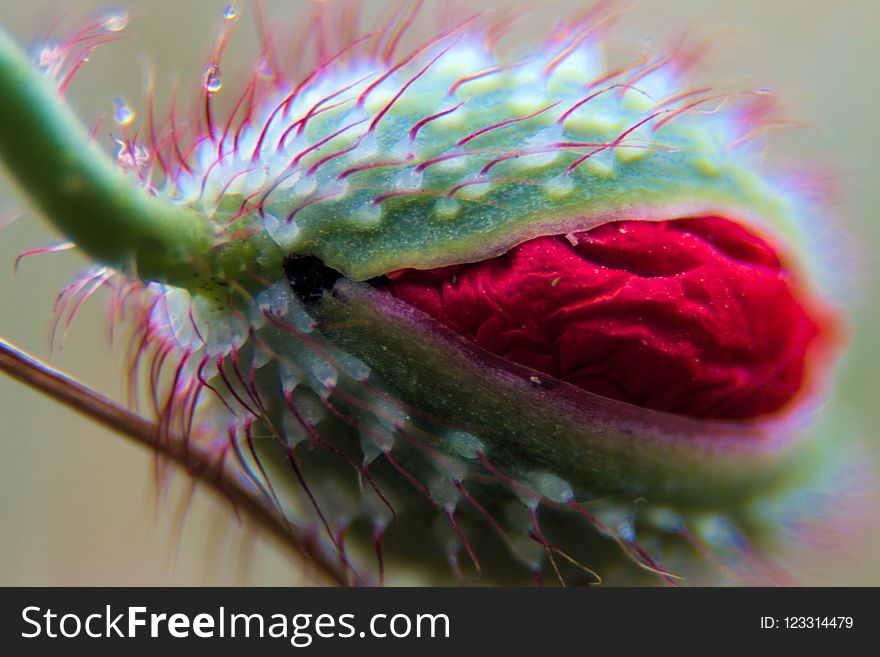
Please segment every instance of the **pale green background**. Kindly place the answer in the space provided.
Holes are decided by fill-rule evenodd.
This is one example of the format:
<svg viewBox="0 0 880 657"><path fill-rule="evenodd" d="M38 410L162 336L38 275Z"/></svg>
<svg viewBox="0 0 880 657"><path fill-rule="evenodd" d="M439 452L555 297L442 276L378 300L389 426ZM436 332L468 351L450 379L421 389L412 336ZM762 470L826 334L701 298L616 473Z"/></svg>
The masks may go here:
<svg viewBox="0 0 880 657"><path fill-rule="evenodd" d="M295 584L310 580L289 558L236 522L216 499L199 491L177 530L187 487L182 477L155 501L151 455L0 376L0 584ZM723 72L719 80L777 90L793 113L813 126L780 138L780 152L814 158L838 173L842 197L837 209L854 240L829 245L844 254L851 247L859 263L842 256L839 268L851 292L853 344L844 364L839 392L851 405L853 423L876 448L880 406L875 399L880 383L878 272L880 185L880 87L875 83L880 59L880 3L876 0L641 0L626 13L621 32L638 45L651 36L659 43L684 27L715 42L709 69ZM180 73L184 90L193 89L226 2L145 1L128 3L135 13L125 41L102 48L71 87L70 100L88 120L112 112L112 95L139 99L140 55L148 52L155 65L159 99L166 98L172 72ZM17 253L57 238L27 213L0 231L0 334L38 355L48 358L48 324L54 296L85 262L72 254L33 258L14 276L11 265ZM90 300L72 327L64 349L49 360L107 394L122 395L119 361L108 346L105 298ZM86 17L102 3L34 1L4 4L1 22L24 43L62 12ZM830 558L810 582L829 584L879 584L880 570L874 557L880 544L876 536L843 558ZM244 2L241 28L224 67L231 72L236 58L253 52L253 31ZM538 2L525 30L582 6L573 1ZM22 207L15 194L0 180L0 226ZM292 19L308 2L269 2L270 15Z"/></svg>

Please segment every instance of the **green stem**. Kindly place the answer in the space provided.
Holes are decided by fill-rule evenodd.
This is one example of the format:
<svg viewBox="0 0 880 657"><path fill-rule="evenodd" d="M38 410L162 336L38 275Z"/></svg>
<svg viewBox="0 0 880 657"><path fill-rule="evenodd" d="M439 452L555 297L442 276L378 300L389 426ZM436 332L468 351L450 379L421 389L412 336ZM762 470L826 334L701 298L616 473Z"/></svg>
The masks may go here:
<svg viewBox="0 0 880 657"><path fill-rule="evenodd" d="M40 212L93 259L140 278L191 287L197 284L193 276L207 274L218 265L207 260L216 242L209 220L190 209L173 205L151 196L122 173L105 153L95 147L85 129L62 99L54 82L39 72L13 40L0 28L0 104L0 155L10 173Z"/></svg>

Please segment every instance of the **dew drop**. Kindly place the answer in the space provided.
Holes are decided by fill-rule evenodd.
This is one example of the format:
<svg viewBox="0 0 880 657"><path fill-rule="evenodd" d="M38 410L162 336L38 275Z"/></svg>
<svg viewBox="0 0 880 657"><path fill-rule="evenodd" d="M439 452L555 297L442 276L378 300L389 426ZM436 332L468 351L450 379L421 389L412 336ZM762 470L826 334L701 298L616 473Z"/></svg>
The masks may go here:
<svg viewBox="0 0 880 657"><path fill-rule="evenodd" d="M222 80L220 70L218 64L210 64L203 70L203 86L207 92L212 94L220 91L222 87Z"/></svg>
<svg viewBox="0 0 880 657"><path fill-rule="evenodd" d="M121 126L126 126L131 125L134 120L136 115L134 111L126 104L125 100L119 97L115 97L113 100L115 107L114 114L114 118L117 124Z"/></svg>
<svg viewBox="0 0 880 657"><path fill-rule="evenodd" d="M125 29L129 20L129 13L127 9L119 7L113 7L105 10L100 14L101 28L107 32L119 32Z"/></svg>
<svg viewBox="0 0 880 657"><path fill-rule="evenodd" d="M235 19L237 16L237 12L234 4L230 3L225 6L223 14L225 20L229 21Z"/></svg>

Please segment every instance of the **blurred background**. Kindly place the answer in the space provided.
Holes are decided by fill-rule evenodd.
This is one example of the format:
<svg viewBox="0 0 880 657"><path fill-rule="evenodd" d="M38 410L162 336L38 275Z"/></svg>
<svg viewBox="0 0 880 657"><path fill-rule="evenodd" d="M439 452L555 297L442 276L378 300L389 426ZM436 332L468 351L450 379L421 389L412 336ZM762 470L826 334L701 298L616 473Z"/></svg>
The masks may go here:
<svg viewBox="0 0 880 657"><path fill-rule="evenodd" d="M292 585L315 581L307 569L232 516L228 504L197 488L190 502L188 481L180 475L159 492L153 484L153 455L0 375L0 585ZM680 36L683 28L714 43L701 78L743 88L769 87L806 127L778 136L774 150L789 158L809 159L836 173L840 195L835 210L850 237L828 246L840 255L841 299L850 309L852 342L841 368L836 393L850 430L863 433L871 445L872 468L880 475L879 405L875 399L880 380L880 320L878 252L880 248L880 128L877 124L880 87L872 82L880 59L880 1L860 0L832 3L823 0L642 0L632 2L614 39L640 47ZM63 349L49 350L51 308L58 292L88 264L74 252L26 259L14 275L15 255L59 238L28 212L12 188L0 176L0 335L109 396L124 400L121 344L109 345L106 295L90 298L69 330ZM158 107L168 100L174 74L180 77L182 93L196 89L206 57L223 21L224 1L144 0L122 4L132 13L125 40L100 48L74 82L67 97L89 126L102 114L112 119L114 96L122 96L140 111L144 54L154 66ZM48 0L4 5L2 25L25 46L66 15L66 25L77 25L107 6L103 3L82 0L63 4ZM880 585L880 538L875 533L839 562L828 562L805 583L832 585ZM240 25L224 62L224 85L234 86L237 59L243 71L252 64L257 48L250 3L237 3ZM522 30L535 32L585 5L573 0L530 2L531 14ZM311 1L266 2L268 17L289 23L309 10ZM111 148L109 119L99 143ZM367 13L376 12L384 2L364 0ZM494 3L474 0L469 8Z"/></svg>

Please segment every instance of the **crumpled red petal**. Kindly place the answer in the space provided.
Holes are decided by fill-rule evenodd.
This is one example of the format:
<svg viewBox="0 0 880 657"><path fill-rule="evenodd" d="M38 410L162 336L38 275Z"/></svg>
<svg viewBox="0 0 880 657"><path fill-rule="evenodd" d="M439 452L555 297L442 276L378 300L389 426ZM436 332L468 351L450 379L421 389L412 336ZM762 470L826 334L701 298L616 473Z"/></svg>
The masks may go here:
<svg viewBox="0 0 880 657"><path fill-rule="evenodd" d="M619 220L576 235L539 237L516 247L504 255L482 262L430 270L403 270L389 274L389 291L490 352L600 395L654 409L702 418L750 419L783 409L803 390L812 367L825 359L835 331L832 315L799 286L769 243L726 218L712 216L655 222Z"/></svg>

